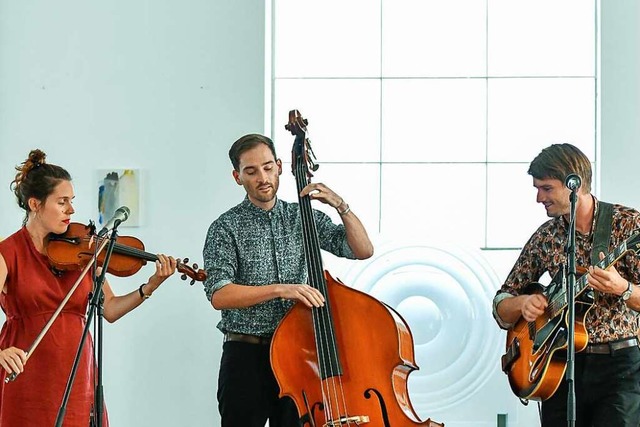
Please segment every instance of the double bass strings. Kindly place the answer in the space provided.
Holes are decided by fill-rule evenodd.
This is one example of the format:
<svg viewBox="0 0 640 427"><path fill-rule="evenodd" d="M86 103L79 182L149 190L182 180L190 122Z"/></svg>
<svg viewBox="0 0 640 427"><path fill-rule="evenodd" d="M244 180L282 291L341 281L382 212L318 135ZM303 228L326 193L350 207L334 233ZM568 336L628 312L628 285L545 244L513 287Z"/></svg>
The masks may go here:
<svg viewBox="0 0 640 427"><path fill-rule="evenodd" d="M331 313L327 285L324 276L316 225L311 207L310 198L307 196L303 198L299 197L300 207L303 224L303 241L307 264L310 284L321 292L325 298L325 306L317 308L312 308L312 314L316 343L318 361L321 375L320 379L324 406L325 419L328 423L335 419L334 414L340 419L343 413L348 425L352 424L348 421L345 394L343 388L340 363ZM306 173L306 166L303 161L298 161L296 167L296 176L298 195L307 184Z"/></svg>

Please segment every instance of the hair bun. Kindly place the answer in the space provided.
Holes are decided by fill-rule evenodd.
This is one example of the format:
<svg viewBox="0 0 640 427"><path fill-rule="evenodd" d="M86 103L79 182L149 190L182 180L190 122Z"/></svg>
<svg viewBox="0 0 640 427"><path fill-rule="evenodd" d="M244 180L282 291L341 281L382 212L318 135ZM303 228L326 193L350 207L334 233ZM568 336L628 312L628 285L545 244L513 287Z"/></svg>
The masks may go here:
<svg viewBox="0 0 640 427"><path fill-rule="evenodd" d="M44 152L39 149L33 149L29 154L27 162L25 162L25 166L27 166L29 170L35 167L39 167L41 165L45 163L46 155Z"/></svg>

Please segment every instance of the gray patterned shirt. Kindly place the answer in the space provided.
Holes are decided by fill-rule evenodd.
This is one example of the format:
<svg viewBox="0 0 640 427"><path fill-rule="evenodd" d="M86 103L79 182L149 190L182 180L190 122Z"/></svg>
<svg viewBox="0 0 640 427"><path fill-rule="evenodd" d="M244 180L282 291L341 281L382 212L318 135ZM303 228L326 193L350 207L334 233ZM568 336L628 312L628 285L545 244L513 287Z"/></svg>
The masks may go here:
<svg viewBox="0 0 640 427"><path fill-rule="evenodd" d="M221 215L209 228L203 250L203 257L207 278L204 283L205 294L210 301L214 292L231 283L255 286L260 286L278 283L307 283L307 271L302 240L302 223L298 204L285 202L278 199L270 212L253 205L246 196L244 201ZM217 326L220 331L265 336L270 336L294 302L280 299L273 299L246 308L221 310L222 319ZM344 225L335 225L325 213L313 210L321 248L337 256L355 259L352 251L348 245Z"/></svg>

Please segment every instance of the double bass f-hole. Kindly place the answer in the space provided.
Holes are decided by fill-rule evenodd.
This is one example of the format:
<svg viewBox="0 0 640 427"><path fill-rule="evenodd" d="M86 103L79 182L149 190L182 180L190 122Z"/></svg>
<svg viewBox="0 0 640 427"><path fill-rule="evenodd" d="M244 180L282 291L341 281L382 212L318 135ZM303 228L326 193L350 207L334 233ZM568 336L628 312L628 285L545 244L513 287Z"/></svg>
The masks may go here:
<svg viewBox="0 0 640 427"><path fill-rule="evenodd" d="M326 300L324 306L309 308L298 302L284 317L274 333L270 351L272 368L280 389L281 396L289 396L295 403L302 423L310 427L332 427L355 426L380 427L444 426L431 420L421 421L410 402L406 379L415 368L413 339L408 325L396 311L369 295L349 287L332 277L323 267L319 238L309 194L301 198L300 194L318 168L307 134L308 121L296 110L291 110L286 128L295 136L292 152L292 170L296 181L302 226L301 230L309 285L320 291Z"/></svg>

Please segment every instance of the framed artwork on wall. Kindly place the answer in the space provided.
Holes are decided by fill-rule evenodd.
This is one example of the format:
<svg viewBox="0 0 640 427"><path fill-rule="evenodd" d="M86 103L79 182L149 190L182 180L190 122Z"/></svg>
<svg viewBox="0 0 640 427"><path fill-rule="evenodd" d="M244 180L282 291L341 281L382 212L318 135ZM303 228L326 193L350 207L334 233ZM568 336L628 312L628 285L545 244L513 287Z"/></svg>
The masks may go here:
<svg viewBox="0 0 640 427"><path fill-rule="evenodd" d="M121 226L134 227L141 225L140 204L140 169L104 169L98 171L98 221L99 225L104 225L114 214L117 209L122 206L128 207L130 211L129 217Z"/></svg>

